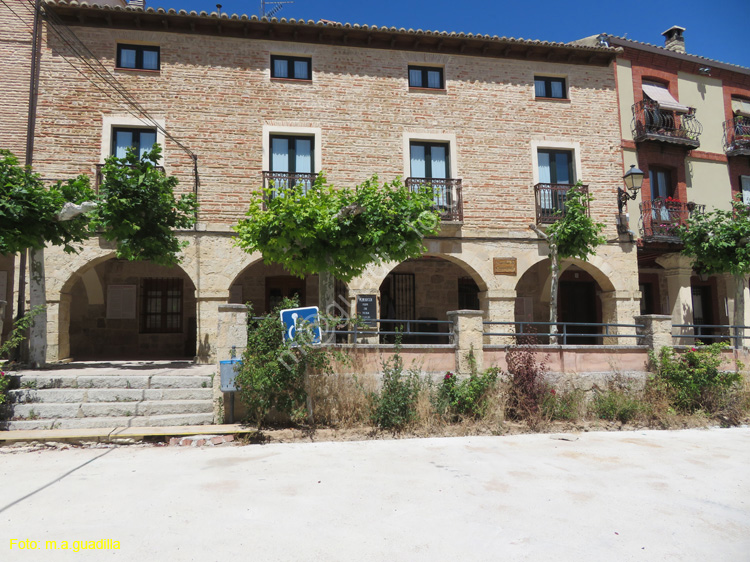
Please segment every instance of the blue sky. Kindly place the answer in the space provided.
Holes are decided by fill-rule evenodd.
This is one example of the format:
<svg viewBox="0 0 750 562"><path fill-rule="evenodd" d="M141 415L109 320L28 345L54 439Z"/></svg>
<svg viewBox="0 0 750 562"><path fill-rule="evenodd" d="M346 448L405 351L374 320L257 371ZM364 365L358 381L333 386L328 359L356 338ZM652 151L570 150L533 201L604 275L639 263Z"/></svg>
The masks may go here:
<svg viewBox="0 0 750 562"><path fill-rule="evenodd" d="M565 42L604 32L662 46L661 33L673 25L685 27L686 48L689 53L729 63L750 67L750 36L747 31L750 20L750 0L716 0L712 2L695 0L641 0L613 2L609 0L524 0L477 0L465 2L458 0L383 0L367 2L355 0L297 0L292 4L286 4L276 16L309 20L327 19L342 22L446 31L460 31L510 37ZM147 6L212 12L220 2L223 12L256 15L260 12L260 0L147 0Z"/></svg>

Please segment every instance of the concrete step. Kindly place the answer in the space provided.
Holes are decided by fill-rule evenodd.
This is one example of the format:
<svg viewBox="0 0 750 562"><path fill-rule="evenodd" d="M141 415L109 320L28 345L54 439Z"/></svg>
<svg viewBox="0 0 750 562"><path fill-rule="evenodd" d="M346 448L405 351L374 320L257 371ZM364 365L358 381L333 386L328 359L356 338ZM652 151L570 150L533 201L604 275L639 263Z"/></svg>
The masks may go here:
<svg viewBox="0 0 750 562"><path fill-rule="evenodd" d="M138 402L146 400L211 400L213 395L211 387L207 388L179 388L157 389L130 389L124 388L86 389L69 388L39 389L25 388L9 391L8 395L11 402L18 404L43 403L88 403L111 402Z"/></svg>
<svg viewBox="0 0 750 562"><path fill-rule="evenodd" d="M213 405L211 400L154 400L152 401L124 402L68 403L36 403L14 404L11 409L11 418L18 418L31 420L40 419L101 417L136 417L183 414L204 413L213 413Z"/></svg>
<svg viewBox="0 0 750 562"><path fill-rule="evenodd" d="M213 413L195 413L191 414L178 414L124 417L95 417L24 420L7 421L3 429L9 430L66 429L83 429L129 427L155 427L174 426L207 425L213 423Z"/></svg>
<svg viewBox="0 0 750 562"><path fill-rule="evenodd" d="M192 375L188 374L180 375L123 375L119 374L105 375L29 374L24 373L21 378L22 389L35 389L40 390L49 389L72 388L85 389L89 388L104 389L112 388L135 389L165 389L212 388L212 377L208 375Z"/></svg>

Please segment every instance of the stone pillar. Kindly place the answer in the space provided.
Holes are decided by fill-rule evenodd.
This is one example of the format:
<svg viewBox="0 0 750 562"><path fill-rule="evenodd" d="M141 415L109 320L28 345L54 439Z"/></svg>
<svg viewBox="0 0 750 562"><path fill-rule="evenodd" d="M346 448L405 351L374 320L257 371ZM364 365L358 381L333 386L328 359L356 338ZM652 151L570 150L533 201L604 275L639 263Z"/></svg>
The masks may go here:
<svg viewBox="0 0 750 562"><path fill-rule="evenodd" d="M490 290L478 293L480 303L485 319L492 322L515 322L515 312L516 292L513 290ZM484 343L499 345L515 345L515 338L512 336L488 336L484 338ZM487 325L487 331L492 332L502 332L506 333L515 331L515 326L512 324L504 324L502 325Z"/></svg>
<svg viewBox="0 0 750 562"><path fill-rule="evenodd" d="M47 357L47 332L48 328L47 321L48 316L46 298L44 258L44 250L29 249L29 283L30 305L32 310L38 306L46 307L39 310L32 321L29 332L29 362L33 368L43 367L46 363Z"/></svg>
<svg viewBox="0 0 750 562"><path fill-rule="evenodd" d="M472 371L468 355L472 352L478 369L482 369L483 365L483 315L482 311L467 310L447 311L447 318L453 322L454 341L456 348L456 373L462 375L469 375Z"/></svg>
<svg viewBox="0 0 750 562"><path fill-rule="evenodd" d="M668 315L643 315L635 317L635 323L644 326L637 329L638 335L642 337L637 340L640 345L646 345L658 354L662 347L673 347L672 328L672 317Z"/></svg>
<svg viewBox="0 0 750 562"><path fill-rule="evenodd" d="M736 288L737 281L736 277L730 274L725 274L721 276L725 282L727 303L728 301L727 311L728 315L727 322L730 325L735 325L734 311L737 305L736 300ZM750 323L750 292L748 284L748 277L744 276L742 282L744 300L741 321L739 325L746 326ZM750 345L749 330L745 329L741 330L739 335L743 338L743 342L739 344L732 340L732 346L738 345L742 347L746 347ZM730 336L737 337L735 330L730 330Z"/></svg>
<svg viewBox="0 0 750 562"><path fill-rule="evenodd" d="M640 292L622 291L611 291L607 292L602 292L600 296L602 307L602 323L625 324L634 324L634 317L640 314ZM606 337L602 339L604 345L635 345L635 338L628 338ZM610 334L636 334L635 328L625 327L608 329Z"/></svg>
<svg viewBox="0 0 750 562"><path fill-rule="evenodd" d="M58 361L69 358L71 354L70 345L70 310L72 299L72 295L68 293L61 293L57 311L58 323L55 331L57 335L55 340L53 336L48 336L48 341L51 342L48 351L48 357L52 360ZM52 331L52 326L48 325L48 329Z"/></svg>
<svg viewBox="0 0 750 562"><path fill-rule="evenodd" d="M218 294L212 294L207 291L202 291L201 296L196 299L197 331L197 359L199 363L206 364L213 363L219 359L217 345L218 308L226 304L227 296L225 292Z"/></svg>
<svg viewBox="0 0 750 562"><path fill-rule="evenodd" d="M692 273L691 258L678 254L667 254L656 259L657 264L665 268L665 276L667 281L669 305L673 325L687 324L693 325L693 317L692 293L690 281ZM691 327L675 329L676 334L687 335L693 335L695 330ZM694 338L679 338L678 345L690 345L694 343Z"/></svg>
<svg viewBox="0 0 750 562"><path fill-rule="evenodd" d="M233 346L235 349L237 357L241 356L247 345L247 309L245 305L239 304L223 304L218 306L218 314L217 329L214 347L217 361L230 359Z"/></svg>
<svg viewBox="0 0 750 562"><path fill-rule="evenodd" d="M2 337L4 320L6 312L6 301L2 300L0 300L0 343L2 343Z"/></svg>

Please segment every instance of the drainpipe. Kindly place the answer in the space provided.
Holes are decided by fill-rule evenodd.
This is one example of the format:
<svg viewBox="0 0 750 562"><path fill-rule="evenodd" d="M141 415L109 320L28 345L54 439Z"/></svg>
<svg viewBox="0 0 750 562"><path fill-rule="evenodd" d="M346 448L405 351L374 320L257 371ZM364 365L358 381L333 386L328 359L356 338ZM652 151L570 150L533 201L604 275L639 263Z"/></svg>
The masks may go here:
<svg viewBox="0 0 750 562"><path fill-rule="evenodd" d="M28 168L32 166L35 135L35 127L38 93L39 71L39 57L41 36L40 29L40 18L41 0L35 0L34 13L30 78L26 141L25 164ZM25 316L27 254L24 249L20 254L19 261L19 278L16 323ZM16 359L21 360L23 344L15 352ZM46 333L46 312L44 318L44 328ZM41 322L42 318L37 319Z"/></svg>

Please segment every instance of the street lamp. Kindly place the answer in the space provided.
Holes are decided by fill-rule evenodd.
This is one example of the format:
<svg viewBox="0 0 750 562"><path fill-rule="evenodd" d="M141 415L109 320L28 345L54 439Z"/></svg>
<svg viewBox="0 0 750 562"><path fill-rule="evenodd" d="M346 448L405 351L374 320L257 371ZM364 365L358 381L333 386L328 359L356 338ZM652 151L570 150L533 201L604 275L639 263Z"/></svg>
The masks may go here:
<svg viewBox="0 0 750 562"><path fill-rule="evenodd" d="M635 200L636 197L642 185L644 176L644 172L632 165L623 177L624 182L630 194L625 190L618 186L618 209L620 214L622 214L628 200Z"/></svg>

